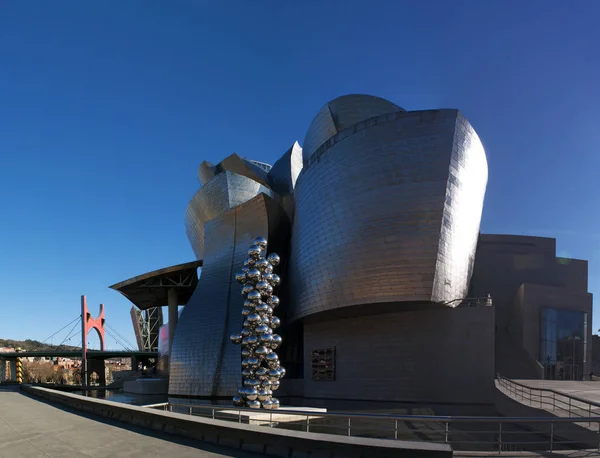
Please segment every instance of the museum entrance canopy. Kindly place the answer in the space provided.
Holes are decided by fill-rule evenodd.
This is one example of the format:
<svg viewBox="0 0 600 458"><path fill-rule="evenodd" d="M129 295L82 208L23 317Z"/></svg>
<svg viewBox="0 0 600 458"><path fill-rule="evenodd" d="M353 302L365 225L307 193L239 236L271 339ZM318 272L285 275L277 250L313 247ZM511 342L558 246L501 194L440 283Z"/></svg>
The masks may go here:
<svg viewBox="0 0 600 458"><path fill-rule="evenodd" d="M145 310L153 307L166 306L169 304L169 290L177 292L177 305L184 305L188 302L196 287L198 282L198 278L197 269L203 265L203 260L198 260L161 269L140 275L113 285L109 287L119 292L128 299L141 310Z"/></svg>

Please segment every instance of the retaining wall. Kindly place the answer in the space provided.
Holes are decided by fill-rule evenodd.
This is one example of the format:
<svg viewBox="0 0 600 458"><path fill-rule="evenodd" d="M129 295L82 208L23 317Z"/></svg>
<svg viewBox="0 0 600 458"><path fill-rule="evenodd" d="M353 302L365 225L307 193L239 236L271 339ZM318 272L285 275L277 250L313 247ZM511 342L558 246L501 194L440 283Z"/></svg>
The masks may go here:
<svg viewBox="0 0 600 458"><path fill-rule="evenodd" d="M30 394L68 407L95 415L175 435L231 448L258 453L268 456L289 458L302 457L321 458L406 457L424 458L453 457L453 452L449 445L423 442L401 441L351 437L273 429L265 427L240 424L222 420L216 420L157 410L91 398L29 385L22 385L22 390Z"/></svg>

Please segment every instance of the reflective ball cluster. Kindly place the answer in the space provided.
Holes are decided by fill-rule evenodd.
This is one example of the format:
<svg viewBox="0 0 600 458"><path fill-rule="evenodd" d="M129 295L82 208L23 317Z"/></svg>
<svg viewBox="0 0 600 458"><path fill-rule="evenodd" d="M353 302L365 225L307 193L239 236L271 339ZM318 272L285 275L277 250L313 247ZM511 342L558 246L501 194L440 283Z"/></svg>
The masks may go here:
<svg viewBox="0 0 600 458"><path fill-rule="evenodd" d="M242 314L244 319L242 332L229 337L234 344L241 344L243 386L238 391L239 395L233 398L234 405L240 407L275 409L279 408L279 400L273 397L273 392L279 388L280 380L285 374L285 370L280 364L278 354L274 351L282 344L282 338L273 331L280 326L280 319L273 314L279 303L279 298L273 293L282 280L273 270L280 264L280 258L275 252L266 256L267 242L264 237L257 237L248 250L248 257L242 270L236 274L236 280L242 284L242 294L245 298Z"/></svg>

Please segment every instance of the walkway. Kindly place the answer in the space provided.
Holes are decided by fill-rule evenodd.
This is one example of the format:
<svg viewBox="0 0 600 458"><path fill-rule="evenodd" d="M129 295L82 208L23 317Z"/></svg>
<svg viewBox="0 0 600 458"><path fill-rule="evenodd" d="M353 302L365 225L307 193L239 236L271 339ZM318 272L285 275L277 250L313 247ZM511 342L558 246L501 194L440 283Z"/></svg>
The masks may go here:
<svg viewBox="0 0 600 458"><path fill-rule="evenodd" d="M84 458L134 458L175 457L180 458L197 457L238 457L249 458L258 456L250 453L245 454L239 450L231 450L180 438L90 416L39 401L20 393L15 387L0 387L0 458Z"/></svg>

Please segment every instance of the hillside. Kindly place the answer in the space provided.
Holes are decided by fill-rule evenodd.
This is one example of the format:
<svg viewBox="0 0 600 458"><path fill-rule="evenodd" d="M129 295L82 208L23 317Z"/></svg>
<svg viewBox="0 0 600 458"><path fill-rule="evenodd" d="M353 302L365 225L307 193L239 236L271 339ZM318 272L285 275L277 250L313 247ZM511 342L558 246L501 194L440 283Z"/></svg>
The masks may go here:
<svg viewBox="0 0 600 458"><path fill-rule="evenodd" d="M0 347L11 347L15 348L20 347L24 351L73 351L82 349L78 347L67 345L52 345L29 339L22 341L7 339L0 339Z"/></svg>

